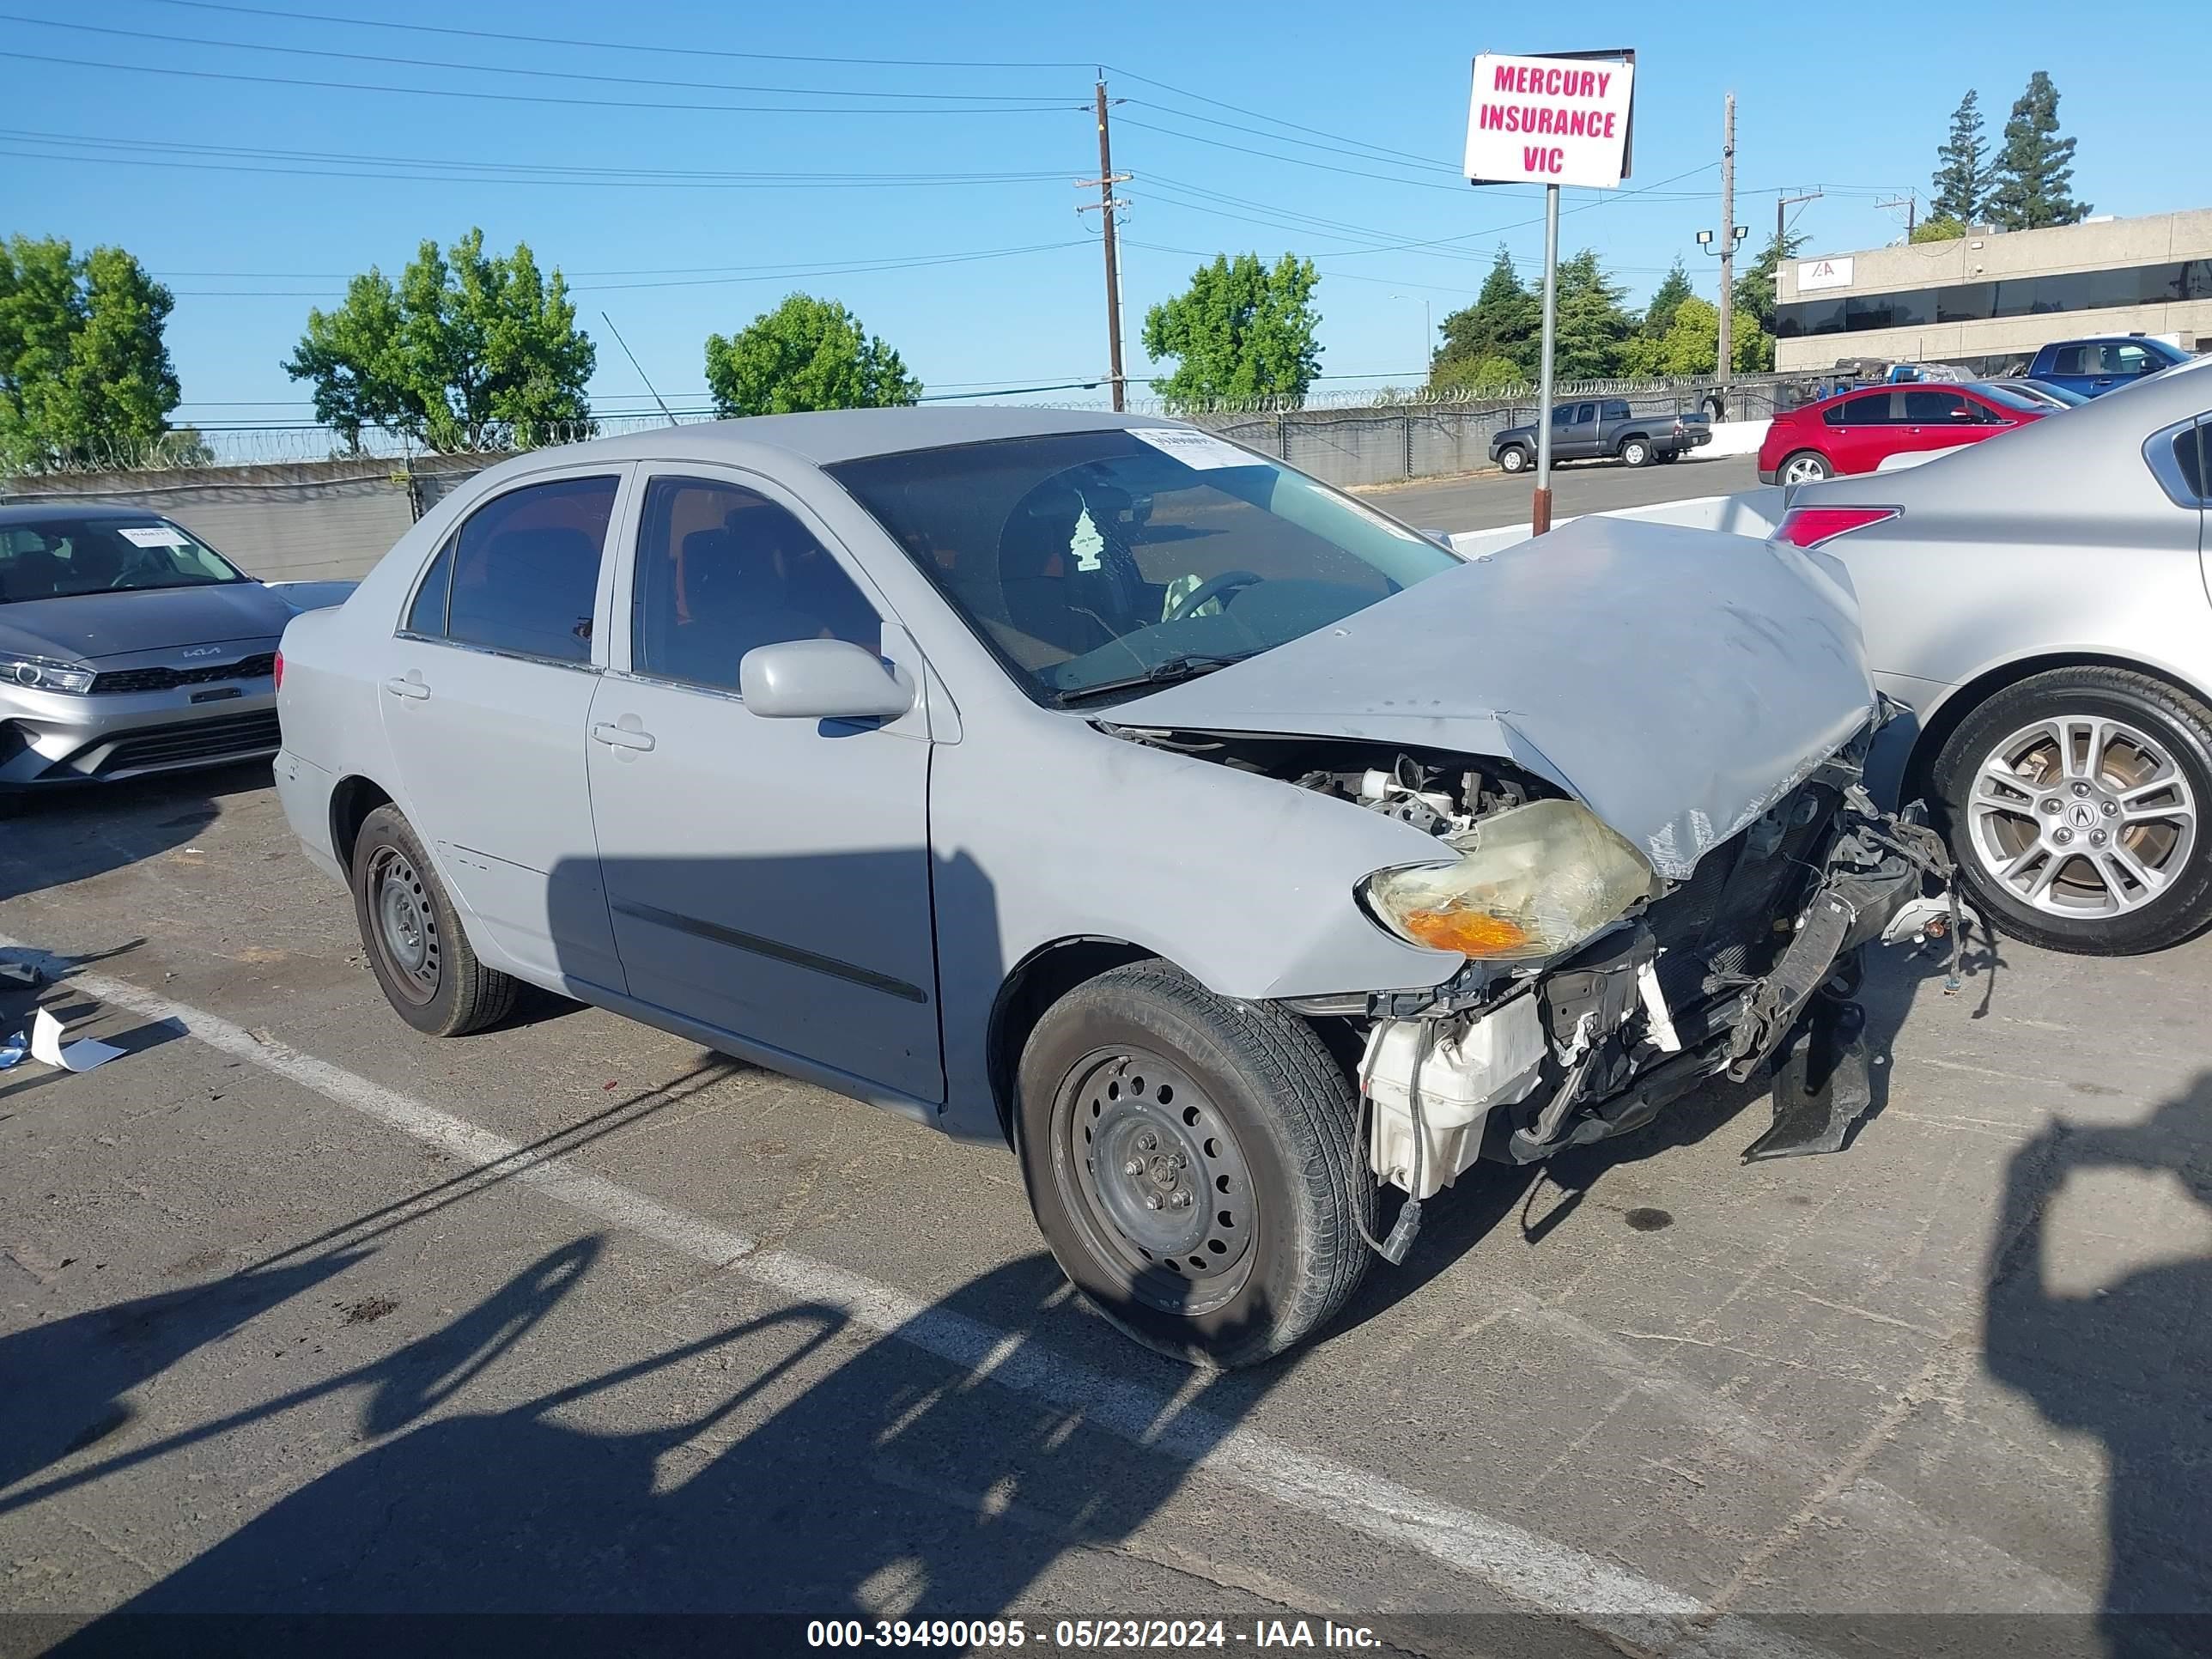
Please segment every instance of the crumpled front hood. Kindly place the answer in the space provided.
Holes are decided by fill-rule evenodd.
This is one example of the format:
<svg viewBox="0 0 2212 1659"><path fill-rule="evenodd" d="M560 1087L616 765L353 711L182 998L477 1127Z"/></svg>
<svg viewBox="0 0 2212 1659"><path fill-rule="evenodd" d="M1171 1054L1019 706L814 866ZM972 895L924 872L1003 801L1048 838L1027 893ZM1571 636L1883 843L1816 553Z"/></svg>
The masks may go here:
<svg viewBox="0 0 2212 1659"><path fill-rule="evenodd" d="M295 613L295 608L258 581L149 590L102 592L0 604L0 650L84 661L184 646L276 639Z"/></svg>
<svg viewBox="0 0 2212 1659"><path fill-rule="evenodd" d="M1344 620L1237 665L1118 706L1110 716L1117 725L1345 738L1506 758L1563 787L1643 851L1662 877L1686 878L1702 853L1747 827L1868 723L1875 706L1852 597L1820 563L1794 549L1731 534L1588 516L1551 533L1443 573Z"/></svg>

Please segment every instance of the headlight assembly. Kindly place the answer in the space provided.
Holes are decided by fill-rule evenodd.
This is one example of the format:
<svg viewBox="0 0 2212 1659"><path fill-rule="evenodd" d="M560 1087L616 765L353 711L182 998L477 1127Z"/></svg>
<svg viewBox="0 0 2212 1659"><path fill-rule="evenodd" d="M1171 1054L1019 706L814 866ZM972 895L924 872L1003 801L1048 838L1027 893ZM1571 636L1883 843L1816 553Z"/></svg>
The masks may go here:
<svg viewBox="0 0 2212 1659"><path fill-rule="evenodd" d="M1539 959L1562 954L1617 920L1639 900L1656 896L1660 885L1650 866L1630 843L1577 802L1546 799L1499 812L1449 841L1462 854L1455 862L1390 868L1364 878L1358 891L1369 913L1391 932L1414 944L1490 962Z"/></svg>
<svg viewBox="0 0 2212 1659"><path fill-rule="evenodd" d="M94 670L78 665L36 656L0 655L0 684L11 684L37 690L82 694L89 690L95 677Z"/></svg>

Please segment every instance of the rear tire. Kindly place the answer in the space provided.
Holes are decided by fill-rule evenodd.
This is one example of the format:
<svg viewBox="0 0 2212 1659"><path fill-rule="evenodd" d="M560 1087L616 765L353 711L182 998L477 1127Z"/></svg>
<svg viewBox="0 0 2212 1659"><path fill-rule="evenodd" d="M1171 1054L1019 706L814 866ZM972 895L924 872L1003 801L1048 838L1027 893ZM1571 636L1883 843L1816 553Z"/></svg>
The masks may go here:
<svg viewBox="0 0 2212 1659"><path fill-rule="evenodd" d="M2136 955L2171 946L2212 925L2212 842L2204 815L2212 810L2212 710L2164 682L2142 674L2100 665L2039 673L1998 692L1969 713L1945 742L1930 776L1963 886L1999 929L2051 951L2094 955Z"/></svg>
<svg viewBox="0 0 2212 1659"><path fill-rule="evenodd" d="M1650 464L1655 456L1650 440L1640 437L1631 437L1622 442L1618 450L1619 457L1626 465L1631 468L1641 468Z"/></svg>
<svg viewBox="0 0 2212 1659"><path fill-rule="evenodd" d="M351 879L358 924L369 966L394 1010L413 1028L437 1037L462 1036L494 1024L512 1012L520 987L513 977L483 964L471 945L419 838L395 805L377 807L364 821L356 839Z"/></svg>
<svg viewBox="0 0 2212 1659"><path fill-rule="evenodd" d="M1660 465L1668 465L1679 461L1682 457L1684 452L1678 448L1658 453L1654 458Z"/></svg>
<svg viewBox="0 0 2212 1659"><path fill-rule="evenodd" d="M1176 1358L1225 1368L1255 1364L1288 1351L1339 1313L1364 1276L1370 1258L1359 1229L1373 1230L1377 1189L1357 1142L1352 1087L1310 1025L1279 1007L1218 998L1165 963L1152 959L1113 969L1079 986L1045 1012L1021 1055L1015 1139L1024 1178L1042 1232L1068 1278L1097 1312L1141 1344Z"/></svg>
<svg viewBox="0 0 2212 1659"><path fill-rule="evenodd" d="M1804 484L1824 481L1833 476L1833 471L1826 458L1818 452L1808 450L1795 453L1787 457L1778 471L1778 481L1785 485Z"/></svg>
<svg viewBox="0 0 2212 1659"><path fill-rule="evenodd" d="M1498 459L1501 468L1509 474L1521 472L1528 467L1530 459L1528 451L1518 445L1509 445L1500 451Z"/></svg>

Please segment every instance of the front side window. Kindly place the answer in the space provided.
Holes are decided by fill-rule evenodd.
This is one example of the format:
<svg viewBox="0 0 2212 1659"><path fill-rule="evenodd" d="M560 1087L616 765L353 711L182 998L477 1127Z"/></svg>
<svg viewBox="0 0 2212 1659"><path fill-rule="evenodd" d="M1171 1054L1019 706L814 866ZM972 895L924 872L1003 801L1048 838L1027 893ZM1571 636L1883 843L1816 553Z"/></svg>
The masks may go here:
<svg viewBox="0 0 2212 1659"><path fill-rule="evenodd" d="M825 469L876 519L1036 701L1068 706L1207 671L1310 633L1461 562L1436 543L1312 479L1211 435L1175 428L1057 434L866 458Z"/></svg>
<svg viewBox="0 0 2212 1659"><path fill-rule="evenodd" d="M761 494L731 483L688 477L658 477L647 488L639 534L632 603L632 668L638 674L735 690L741 659L756 647L790 641L830 638L880 649L881 620L848 574L791 512Z"/></svg>
<svg viewBox="0 0 2212 1659"><path fill-rule="evenodd" d="M434 558L410 610L407 632L564 664L589 662L600 561L619 481L611 476L556 480L511 490L477 509Z"/></svg>
<svg viewBox="0 0 2212 1659"><path fill-rule="evenodd" d="M2164 361L2143 347L2131 343L2108 344L2105 349L2105 373L2118 376L2136 377L2153 373L2167 366Z"/></svg>
<svg viewBox="0 0 2212 1659"><path fill-rule="evenodd" d="M1595 422L1596 418L1596 405L1593 403L1584 403L1577 406L1576 418L1577 423L1587 423Z"/></svg>
<svg viewBox="0 0 2212 1659"><path fill-rule="evenodd" d="M100 593L241 583L252 580L189 532L165 520L142 515L106 519L72 519L14 523L0 527L0 604Z"/></svg>
<svg viewBox="0 0 2212 1659"><path fill-rule="evenodd" d="M1905 422L1915 425L1940 425L1963 422L1974 413L1972 406L1957 392L1928 390L1912 390L1904 393Z"/></svg>

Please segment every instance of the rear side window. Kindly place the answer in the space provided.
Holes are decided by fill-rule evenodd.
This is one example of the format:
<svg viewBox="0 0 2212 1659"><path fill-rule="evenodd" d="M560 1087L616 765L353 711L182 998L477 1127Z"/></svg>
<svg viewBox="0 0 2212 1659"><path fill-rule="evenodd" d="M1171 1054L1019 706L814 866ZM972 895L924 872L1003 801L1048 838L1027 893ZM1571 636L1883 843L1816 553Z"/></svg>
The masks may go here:
<svg viewBox="0 0 2212 1659"><path fill-rule="evenodd" d="M2179 433L2173 441L2175 459L2183 479L2200 502L2208 499L2207 481L2208 470L2207 450L2212 447L2212 433L2204 422L2201 422Z"/></svg>
<svg viewBox="0 0 2212 1659"><path fill-rule="evenodd" d="M1608 401L1603 406L1603 418L1608 421L1624 421L1632 418L1629 404L1624 401Z"/></svg>
<svg viewBox="0 0 2212 1659"><path fill-rule="evenodd" d="M633 604L632 670L640 674L730 690L738 689L740 660L756 647L789 641L834 638L879 650L882 624L872 606L833 556L791 512L759 493L728 483L684 477L659 477L647 489L640 530Z"/></svg>
<svg viewBox="0 0 2212 1659"><path fill-rule="evenodd" d="M1892 393L1885 392L1852 398L1830 409L1824 417L1827 424L1846 426L1884 425L1891 422Z"/></svg>
<svg viewBox="0 0 2212 1659"><path fill-rule="evenodd" d="M2088 348L2076 345L2059 349L2054 356L2051 372L2065 376L2082 376L2091 372L2088 367Z"/></svg>
<svg viewBox="0 0 2212 1659"><path fill-rule="evenodd" d="M612 477L592 477L526 486L497 497L473 513L434 561L409 615L409 632L517 655L565 663L588 663L600 561L619 481Z"/></svg>

